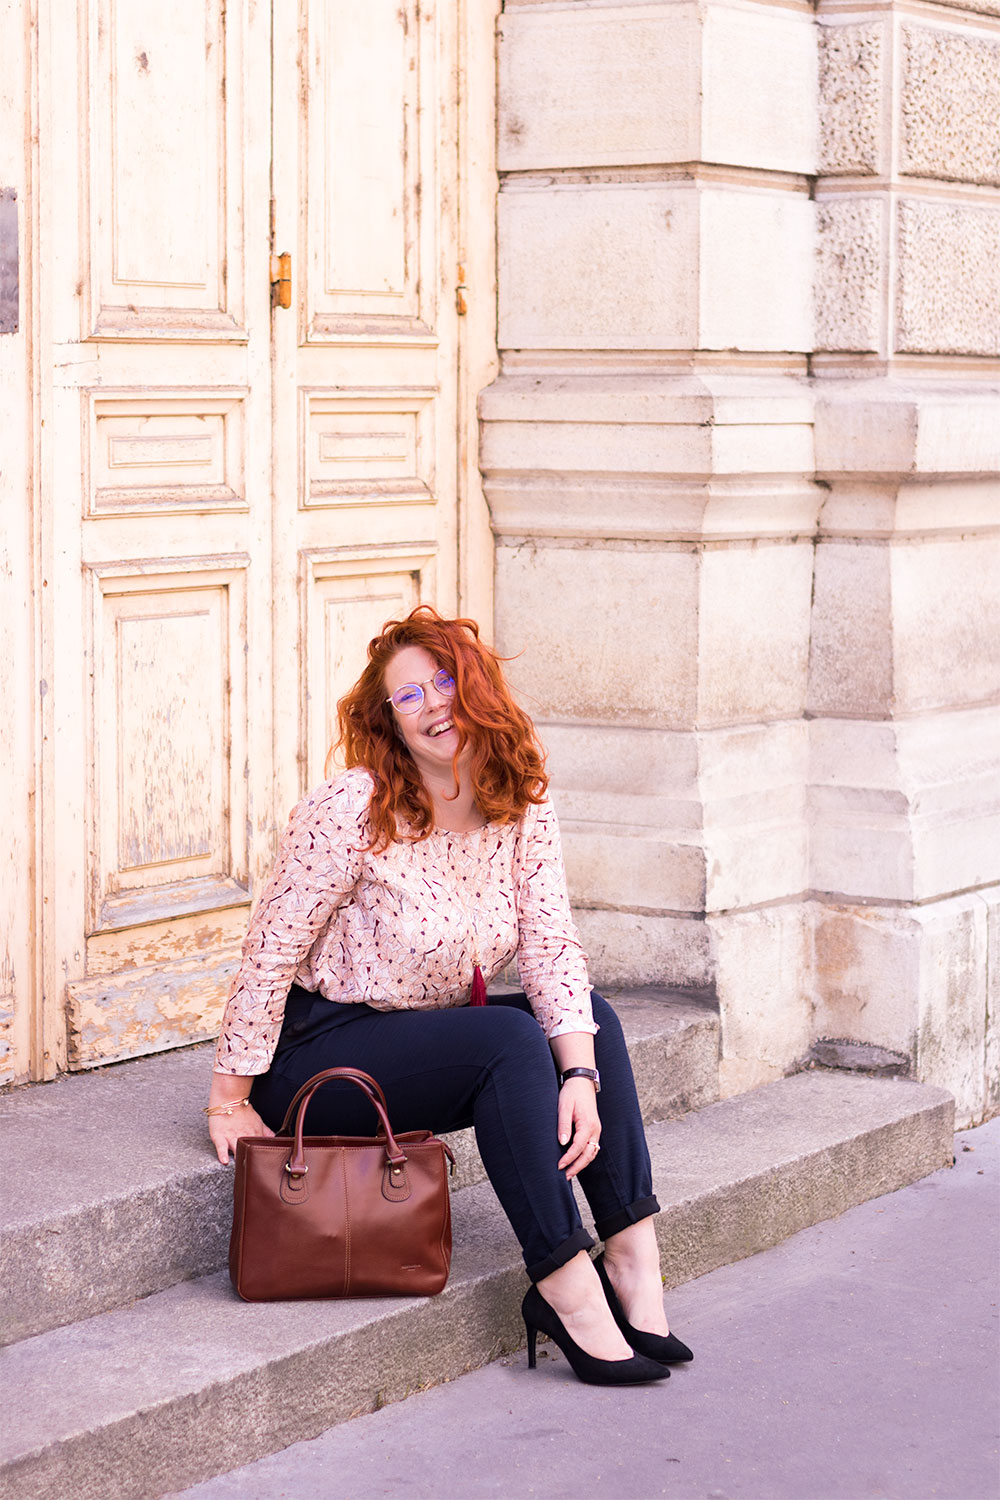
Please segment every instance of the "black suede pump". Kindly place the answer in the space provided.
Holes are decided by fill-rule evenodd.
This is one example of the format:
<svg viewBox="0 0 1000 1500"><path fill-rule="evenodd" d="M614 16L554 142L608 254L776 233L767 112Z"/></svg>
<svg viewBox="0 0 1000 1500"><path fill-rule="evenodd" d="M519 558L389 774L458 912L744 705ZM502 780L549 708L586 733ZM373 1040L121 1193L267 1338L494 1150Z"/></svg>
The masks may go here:
<svg viewBox="0 0 1000 1500"><path fill-rule="evenodd" d="M526 1328L528 1344L528 1367L533 1370L536 1366L536 1339L538 1331L544 1333L560 1348L577 1378L586 1383L601 1385L637 1384L666 1378L670 1373L664 1364L637 1354L625 1360L604 1360L591 1356L578 1346L566 1330L559 1316L533 1284L524 1297L521 1309Z"/></svg>
<svg viewBox="0 0 1000 1500"><path fill-rule="evenodd" d="M604 1264L604 1252L600 1253L594 1261L610 1309L621 1332L637 1353L664 1365L691 1361L694 1357L692 1351L672 1333L665 1336L637 1329L630 1324L613 1287Z"/></svg>

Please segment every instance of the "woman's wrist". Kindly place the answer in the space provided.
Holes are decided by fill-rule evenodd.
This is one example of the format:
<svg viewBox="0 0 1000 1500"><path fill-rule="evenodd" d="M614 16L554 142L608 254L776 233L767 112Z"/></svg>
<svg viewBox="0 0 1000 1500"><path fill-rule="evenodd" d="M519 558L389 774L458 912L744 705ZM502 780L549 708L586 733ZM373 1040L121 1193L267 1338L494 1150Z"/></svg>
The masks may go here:
<svg viewBox="0 0 1000 1500"><path fill-rule="evenodd" d="M594 1037L588 1033L564 1033L550 1039L550 1047L558 1070L561 1074L574 1067L595 1068Z"/></svg>
<svg viewBox="0 0 1000 1500"><path fill-rule="evenodd" d="M236 1105L249 1098L253 1082L252 1076L213 1072L208 1105L214 1107L220 1105Z"/></svg>
<svg viewBox="0 0 1000 1500"><path fill-rule="evenodd" d="M599 1072L595 1067L574 1066L561 1071L559 1075L560 1089L568 1082L577 1079L588 1081L593 1085L595 1093L599 1093L601 1088Z"/></svg>

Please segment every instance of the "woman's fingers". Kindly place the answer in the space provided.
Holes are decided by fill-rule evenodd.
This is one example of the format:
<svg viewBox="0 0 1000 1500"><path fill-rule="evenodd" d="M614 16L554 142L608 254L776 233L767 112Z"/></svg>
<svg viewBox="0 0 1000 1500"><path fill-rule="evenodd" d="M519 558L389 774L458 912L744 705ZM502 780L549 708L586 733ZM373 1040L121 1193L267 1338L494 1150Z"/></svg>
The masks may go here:
<svg viewBox="0 0 1000 1500"><path fill-rule="evenodd" d="M593 1162L600 1147L595 1143L589 1143L583 1147L574 1155L567 1153L559 1163L560 1168L564 1170L568 1180L572 1179Z"/></svg>
<svg viewBox="0 0 1000 1500"><path fill-rule="evenodd" d="M558 1119L559 1143L568 1147L558 1162L559 1170L564 1170L569 1180L592 1162L598 1151L601 1128L593 1085L586 1079L568 1081L560 1092Z"/></svg>
<svg viewBox="0 0 1000 1500"><path fill-rule="evenodd" d="M218 1158L221 1163L227 1164L231 1155L235 1159L236 1143L242 1137L272 1137L274 1133L253 1109L240 1109L238 1116L216 1115L209 1117L209 1133Z"/></svg>

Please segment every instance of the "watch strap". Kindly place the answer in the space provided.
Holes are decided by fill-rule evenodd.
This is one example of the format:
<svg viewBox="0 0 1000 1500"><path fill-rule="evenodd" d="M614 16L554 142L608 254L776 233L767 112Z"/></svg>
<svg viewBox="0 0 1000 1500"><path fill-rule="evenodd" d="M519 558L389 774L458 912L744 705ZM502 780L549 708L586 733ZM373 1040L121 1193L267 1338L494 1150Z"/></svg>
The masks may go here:
<svg viewBox="0 0 1000 1500"><path fill-rule="evenodd" d="M595 1092L600 1092L600 1076L598 1070L581 1066L570 1068L560 1073L559 1078L560 1088L569 1079L577 1077L584 1077L592 1081L595 1086Z"/></svg>

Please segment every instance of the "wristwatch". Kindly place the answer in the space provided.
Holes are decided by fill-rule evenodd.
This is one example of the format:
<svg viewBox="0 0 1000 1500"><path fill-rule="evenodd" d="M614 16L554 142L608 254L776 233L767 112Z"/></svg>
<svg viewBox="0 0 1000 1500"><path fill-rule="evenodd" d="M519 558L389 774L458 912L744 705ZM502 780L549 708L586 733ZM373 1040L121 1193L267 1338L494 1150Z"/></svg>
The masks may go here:
<svg viewBox="0 0 1000 1500"><path fill-rule="evenodd" d="M572 1067L559 1074L560 1089L567 1080L578 1077L584 1077L590 1079L594 1084L596 1093L600 1093L600 1073L595 1069L584 1067Z"/></svg>

